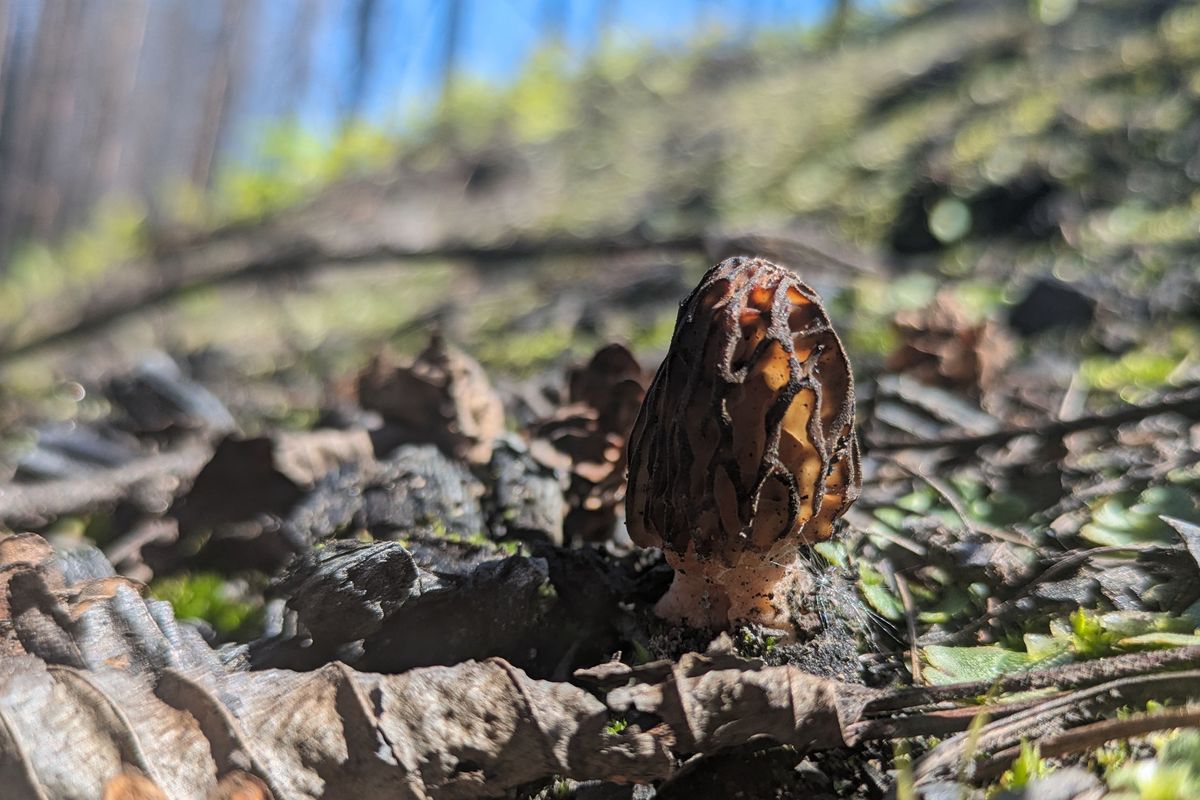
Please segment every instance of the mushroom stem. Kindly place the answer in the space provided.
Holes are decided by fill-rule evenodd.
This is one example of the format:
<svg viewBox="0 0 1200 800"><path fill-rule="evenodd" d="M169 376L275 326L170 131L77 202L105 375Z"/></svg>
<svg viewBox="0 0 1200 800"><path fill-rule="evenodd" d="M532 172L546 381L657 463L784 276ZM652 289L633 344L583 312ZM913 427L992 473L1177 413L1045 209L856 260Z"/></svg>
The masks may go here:
<svg viewBox="0 0 1200 800"><path fill-rule="evenodd" d="M676 570L672 584L657 604L655 611L661 617L698 628L725 629L738 622L754 622L770 628L792 632L792 620L799 596L811 593L813 586L812 575L803 561L793 557L785 561L747 556L734 566L721 565L712 560L702 561L692 553L681 556L668 552L667 560Z"/></svg>

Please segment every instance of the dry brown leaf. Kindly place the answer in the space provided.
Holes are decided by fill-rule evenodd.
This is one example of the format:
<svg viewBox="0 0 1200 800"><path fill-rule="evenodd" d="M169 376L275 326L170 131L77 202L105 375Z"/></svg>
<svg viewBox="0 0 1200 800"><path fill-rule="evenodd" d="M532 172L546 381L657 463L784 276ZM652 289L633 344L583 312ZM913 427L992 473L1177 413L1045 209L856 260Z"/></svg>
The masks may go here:
<svg viewBox="0 0 1200 800"><path fill-rule="evenodd" d="M6 788L14 797L100 797L108 786L132 786L131 768L171 798L219 797L330 798L468 798L500 796L514 787L553 776L645 783L672 775L683 756L736 746L759 734L802 747L837 747L847 743L843 732L874 692L805 674L791 667L766 667L727 656L702 656L634 668L611 664L580 677L609 688L607 704L577 685L536 680L499 658L385 675L357 672L337 662L306 673L279 670L242 672L226 666L174 621L166 604L143 600L125 584L87 582L56 593L45 585L52 566L18 568L10 587L17 616L6 622L18 628L26 653L0 660L0 756ZM612 732L610 720L633 712L654 724Z"/></svg>
<svg viewBox="0 0 1200 800"><path fill-rule="evenodd" d="M626 442L644 394L647 377L630 351L622 345L612 344L598 350L585 366L574 368L568 377L569 391L567 402L550 417L534 425L531 432L536 442L544 441L565 458L571 479L567 497L570 510L565 522L566 535L576 540L595 541L605 539L612 533L618 508L626 496Z"/></svg>
<svg viewBox="0 0 1200 800"><path fill-rule="evenodd" d="M398 443L433 443L449 454L474 464L486 464L491 456L494 439L504 431L504 409L485 372L476 361L435 334L424 351L410 363L396 364L384 354L377 357L358 379L359 400L363 408L376 411L392 426Z"/></svg>
<svg viewBox="0 0 1200 800"><path fill-rule="evenodd" d="M907 373L926 384L982 394L988 391L1012 355L1012 343L1008 336L992 321L973 322L951 292L943 291L924 309L898 312L894 320L901 342L888 358L884 367L893 374Z"/></svg>

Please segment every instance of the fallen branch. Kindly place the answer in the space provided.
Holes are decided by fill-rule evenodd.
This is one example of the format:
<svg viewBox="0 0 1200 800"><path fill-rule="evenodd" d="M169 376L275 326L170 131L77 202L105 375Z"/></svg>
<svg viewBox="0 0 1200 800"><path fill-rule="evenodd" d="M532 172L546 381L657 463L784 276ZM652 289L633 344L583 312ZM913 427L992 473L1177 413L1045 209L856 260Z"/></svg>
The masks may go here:
<svg viewBox="0 0 1200 800"><path fill-rule="evenodd" d="M345 267L386 262L455 261L484 266L526 262L531 259L583 257L601 259L640 253L667 252L702 253L711 261L732 253L751 252L766 255L785 254L796 268L861 272L865 269L828 254L794 236L759 234L716 236L689 234L671 237L653 237L637 231L591 236L551 235L480 244L451 242L425 247L407 247L384 242L355 246L327 246L301 232L276 231L269 229L236 231L171 252L157 254L153 260L128 266L125 271L139 280L113 280L72 304L57 297L52 306L27 312L22 323L0 335L0 364L99 329L134 313L166 303L191 290L246 281L265 281L284 276L298 276L320 267ZM50 317L35 332L21 337L21 328L42 317Z"/></svg>
<svg viewBox="0 0 1200 800"><path fill-rule="evenodd" d="M952 435L925 439L897 439L867 440L865 449L875 453L907 450L923 450L945 448L968 450L990 445L1004 444L1013 439L1028 435L1049 440L1057 439L1072 433L1100 428L1111 428L1161 414L1178 413L1191 417L1200 417L1200 386L1193 386L1166 395L1152 403L1124 406L1114 410L1071 419L1059 419L1036 425L1011 427L985 433Z"/></svg>
<svg viewBox="0 0 1200 800"><path fill-rule="evenodd" d="M15 529L23 527L38 527L61 516L87 511L125 499L143 489L155 495L158 512L164 511L180 481L194 477L212 454L209 446L192 446L183 449L149 456L119 467L95 471L79 477L34 483L10 483L0 486L0 523Z"/></svg>
<svg viewBox="0 0 1200 800"><path fill-rule="evenodd" d="M987 723L978 730L958 734L942 742L915 765L915 776L918 784L949 778L979 755L989 757L1017 747L1022 740L1039 741L1060 735L1067 729L1127 705L1140 705L1149 700L1160 702L1188 702L1200 699L1200 670L1126 677L1081 690L1062 694L1001 719ZM991 709L981 706L977 713L987 718Z"/></svg>
<svg viewBox="0 0 1200 800"><path fill-rule="evenodd" d="M1109 719L1072 729L1060 735L1045 738L1037 743L1041 757L1050 758L1091 750L1107 742L1176 728L1200 726L1200 709L1194 708L1168 709L1158 712L1137 714L1121 719ZM1021 747L1017 746L1002 751L976 766L975 773L977 779L986 780L999 775L1005 771L1019 755Z"/></svg>
<svg viewBox="0 0 1200 800"><path fill-rule="evenodd" d="M1049 688L1074 689L1152 672L1200 667L1200 644L1164 650L1126 654L1044 669L1009 674L992 681L969 682L929 687L918 687L896 690L869 703L865 711L868 716L879 716L891 711L940 706L963 700L978 698L993 692L1008 693L1025 692Z"/></svg>

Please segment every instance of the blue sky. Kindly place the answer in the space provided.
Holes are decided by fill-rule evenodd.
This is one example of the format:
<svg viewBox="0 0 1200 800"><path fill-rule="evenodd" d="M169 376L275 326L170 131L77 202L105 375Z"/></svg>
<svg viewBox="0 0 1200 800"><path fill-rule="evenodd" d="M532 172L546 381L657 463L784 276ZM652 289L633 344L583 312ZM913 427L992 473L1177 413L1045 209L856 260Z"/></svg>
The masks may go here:
<svg viewBox="0 0 1200 800"><path fill-rule="evenodd" d="M595 46L601 17L610 14L612 36L638 42L672 43L685 40L706 26L714 26L736 35L759 29L810 23L825 14L830 0L569 0L565 28L566 41L572 52L585 53ZM397 122L437 97L448 0L376 0L375 24L371 29L372 72L364 87L363 112L377 122ZM460 67L468 74L502 83L513 77L542 39L545 0L466 0ZM313 67L299 109L300 120L317 129L336 121L353 73L355 2L329 2L315 30ZM259 68L267 74L286 74L286 32L294 22L295 3L268 3L262 31L267 43L261 50ZM246 98L246 107L270 117L272 88L266 88L267 97Z"/></svg>

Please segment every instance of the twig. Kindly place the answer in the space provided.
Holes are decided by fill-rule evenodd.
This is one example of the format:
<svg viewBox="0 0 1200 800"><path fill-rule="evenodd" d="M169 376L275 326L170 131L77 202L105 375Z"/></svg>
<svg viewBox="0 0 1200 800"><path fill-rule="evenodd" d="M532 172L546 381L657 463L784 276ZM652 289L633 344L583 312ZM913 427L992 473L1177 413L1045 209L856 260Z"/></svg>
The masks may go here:
<svg viewBox="0 0 1200 800"><path fill-rule="evenodd" d="M915 605L907 581L903 576L896 574L895 579L898 591L904 608L910 649L910 662L911 674L913 682L918 684L923 683L920 662L915 614Z"/></svg>
<svg viewBox="0 0 1200 800"><path fill-rule="evenodd" d="M1200 386L1190 386L1183 390L1166 395L1155 402L1142 405L1127 405L1114 410L1071 419L1052 420L1038 425L1011 427L988 433L954 435L927 439L867 441L866 451L877 452L947 448L972 449L984 446L1002 444L1020 436L1031 435L1046 439L1057 439L1071 433L1098 428L1114 427L1160 414L1175 412L1191 416L1200 416Z"/></svg>
<svg viewBox="0 0 1200 800"><path fill-rule="evenodd" d="M1074 721L1088 720L1122 706L1141 703L1148 699L1189 701L1200 697L1200 670L1181 672L1130 676L1058 696L1012 715L986 724L974 742L962 733L944 741L922 759L915 767L918 783L945 777L972 752L995 753L1016 745L1022 739L1040 739L1058 735Z"/></svg>
<svg viewBox="0 0 1200 800"><path fill-rule="evenodd" d="M1127 654L1039 670L1031 670L1004 676L994 681L977 681L939 686L899 689L869 703L865 711L873 716L901 710L935 706L981 696L993 690L1005 693L1030 691L1047 688L1070 689L1093 685L1126 677L1152 672L1200 666L1200 644L1165 650Z"/></svg>
<svg viewBox="0 0 1200 800"><path fill-rule="evenodd" d="M1013 596L996 607L992 612L977 619L953 632L932 637L925 637L923 644L951 644L964 641L975 632L1012 612L1020 602L1041 584L1079 566L1094 557L1119 552L1144 551L1155 548L1153 545L1147 546L1130 545L1120 546L1114 545L1093 548L1072 553L1057 561L1027 583Z"/></svg>
<svg viewBox="0 0 1200 800"><path fill-rule="evenodd" d="M125 498L141 484L161 480L174 481L194 477L212 454L210 446L192 446L179 450L150 456L120 467L92 472L81 477L27 484L10 483L0 486L0 522L13 527L37 526L64 515L85 511Z"/></svg>
<svg viewBox="0 0 1200 800"><path fill-rule="evenodd" d="M1062 734L1041 739L1038 744L1041 757L1056 757L1092 749L1112 740L1129 738L1163 730L1200 725L1200 708L1169 709L1156 713L1140 713L1121 719L1109 719L1072 729ZM1019 746L1002 750L987 760L977 765L975 775L977 779L987 779L1002 773L1020 753Z"/></svg>

